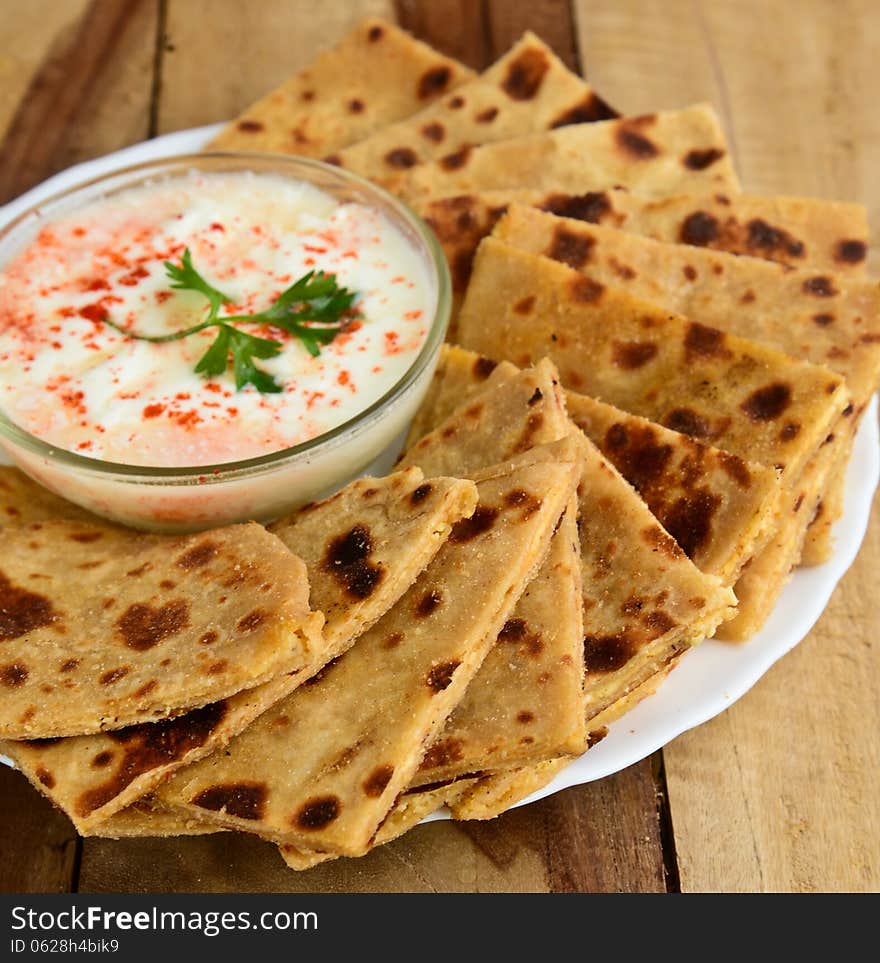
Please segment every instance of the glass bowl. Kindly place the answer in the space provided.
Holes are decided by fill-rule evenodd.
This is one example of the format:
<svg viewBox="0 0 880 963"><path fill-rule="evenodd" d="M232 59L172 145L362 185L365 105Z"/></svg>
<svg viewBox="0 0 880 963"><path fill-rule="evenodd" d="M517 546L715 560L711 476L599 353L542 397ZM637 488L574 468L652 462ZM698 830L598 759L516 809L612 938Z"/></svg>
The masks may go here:
<svg viewBox="0 0 880 963"><path fill-rule="evenodd" d="M184 154L128 167L77 185L32 206L0 230L0 271L48 222L93 201L139 185L196 171L269 173L312 184L342 202L357 202L380 211L411 243L424 262L431 289L427 297L433 315L426 339L407 371L382 397L337 427L303 443L246 460L185 467L141 466L100 460L56 447L20 428L0 410L0 446L20 469L51 491L99 515L122 524L155 531L191 531L247 520L268 521L336 490L367 471L383 473L389 469L407 427L426 393L446 331L450 312L450 279L445 257L432 232L407 206L366 180L321 162L284 156L225 153Z"/></svg>

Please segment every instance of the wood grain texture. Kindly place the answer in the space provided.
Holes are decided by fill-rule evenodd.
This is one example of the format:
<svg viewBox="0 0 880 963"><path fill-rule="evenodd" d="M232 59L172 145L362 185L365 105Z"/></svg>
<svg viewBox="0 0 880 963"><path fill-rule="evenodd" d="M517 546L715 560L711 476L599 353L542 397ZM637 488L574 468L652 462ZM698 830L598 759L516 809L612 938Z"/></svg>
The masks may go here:
<svg viewBox="0 0 880 963"><path fill-rule="evenodd" d="M880 559L880 523L876 503L872 523L861 553L810 636L721 717L679 738L663 750L682 891L733 891L876 890L880 885L880 772L877 737L880 672L876 639L880 622L870 602ZM714 103L726 124L746 190L810 195L865 202L876 231L880 214L880 189L873 174L880 162L880 122L874 102L880 67L873 54L880 32L876 3L862 2L827 4L819 0L802 0L794 17L791 4L782 1L707 2L635 0L616 5L578 1L575 6L585 73L606 97L627 112L643 112L705 99Z"/></svg>
<svg viewBox="0 0 880 963"><path fill-rule="evenodd" d="M479 70L484 69L513 45L526 30L532 30L541 36L570 68L578 70L578 60L572 10L569 0L533 0L529 2L513 2L504 0L396 0L395 7L399 23L408 30L444 52Z"/></svg>
<svg viewBox="0 0 880 963"><path fill-rule="evenodd" d="M65 30L54 40L9 125L0 153L0 203L10 198L64 167L143 139L148 135L158 8L158 0L94 0L73 29ZM42 24L33 24L33 30L42 31Z"/></svg>
<svg viewBox="0 0 880 963"><path fill-rule="evenodd" d="M80 841L70 821L30 786L21 774L2 766L0 772L0 893L68 893L74 885Z"/></svg>
<svg viewBox="0 0 880 963"><path fill-rule="evenodd" d="M4 134L36 71L45 57L54 40L75 25L87 7L87 0L32 0L27 3L3 3L0 7L0 36L3 40L0 56L0 139Z"/></svg>
<svg viewBox="0 0 880 963"><path fill-rule="evenodd" d="M366 15L392 16L390 0L350 0L317 4L312 0L260 0L259 4L244 3L239 0L166 0L165 35L160 58L160 98L157 111L157 133L228 120L310 61L319 50L334 43Z"/></svg>
<svg viewBox="0 0 880 963"><path fill-rule="evenodd" d="M654 806L653 781L643 768L635 767L599 783L568 790L485 823L434 823L416 828L401 838L360 859L331 861L301 874L288 870L273 846L238 833L170 840L85 840L79 888L89 892L197 892L575 892L664 891Z"/></svg>

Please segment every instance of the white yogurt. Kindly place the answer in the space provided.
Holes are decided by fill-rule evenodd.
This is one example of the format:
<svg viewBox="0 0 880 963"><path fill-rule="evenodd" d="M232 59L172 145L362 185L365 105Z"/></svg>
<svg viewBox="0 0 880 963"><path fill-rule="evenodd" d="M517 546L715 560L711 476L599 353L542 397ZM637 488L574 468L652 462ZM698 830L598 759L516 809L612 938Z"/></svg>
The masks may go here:
<svg viewBox="0 0 880 963"><path fill-rule="evenodd" d="M428 249L377 207L340 200L310 184L272 173L233 170L160 177L41 220L31 239L8 260L0 276L0 408L9 420L53 447L83 456L75 465L7 437L0 442L21 468L51 489L96 512L131 525L161 530L187 530L247 519L268 520L336 488L372 467L390 468L389 448L406 428L428 386L437 352L392 400L309 451L243 471L232 463L281 451L332 432L388 394L411 369L423 350L437 309L438 278ZM275 327L234 321L243 331L281 343L280 355L255 362L283 388L279 393L262 393L250 384L237 391L231 359L224 375L207 378L193 370L216 336L216 327L162 345L134 339L130 333L160 335L183 330L206 317L208 300L196 292L173 290L163 262L179 263L187 247L198 272L233 302L221 308L221 317L263 312L281 292L310 270L336 275L338 285L357 292L353 317L315 359L297 338ZM108 462L129 466L127 474L113 472Z"/></svg>
<svg viewBox="0 0 880 963"><path fill-rule="evenodd" d="M378 210L356 203L342 204L313 186L269 174L193 174L127 190L50 223L0 274L0 408L20 427L55 446L102 460L152 466L209 465L254 457L310 440L343 423L384 395L404 375L423 345L430 323L431 295L426 263L399 230ZM255 362L284 387L280 394L261 393L251 384L236 392L231 362L225 374L207 380L193 370L217 334L216 327L164 345L134 340L104 323L104 317L139 334L160 335L184 329L204 318L208 301L199 293L172 290L163 262L178 262L187 247L198 273L235 302L221 308L221 315L248 315L264 310L284 289L310 270L336 275L339 285L357 291L357 319L314 359L293 335L262 325L238 324L244 331L282 343L280 356Z"/></svg>

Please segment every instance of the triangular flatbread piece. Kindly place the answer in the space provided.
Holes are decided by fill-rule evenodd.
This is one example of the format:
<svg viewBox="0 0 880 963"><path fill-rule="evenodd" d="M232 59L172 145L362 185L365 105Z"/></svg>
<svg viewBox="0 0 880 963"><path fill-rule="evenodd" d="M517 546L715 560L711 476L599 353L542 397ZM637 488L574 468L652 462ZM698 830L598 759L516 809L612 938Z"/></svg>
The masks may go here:
<svg viewBox="0 0 880 963"><path fill-rule="evenodd" d="M333 161L348 169L379 182L417 164L438 160L448 168L453 168L461 153L477 145L568 125L609 119L618 116L583 79L569 70L543 41L529 32L482 74L405 120L388 126L337 154Z"/></svg>
<svg viewBox="0 0 880 963"><path fill-rule="evenodd" d="M601 189L619 184L653 196L679 192L705 193L738 190L738 182L717 116L708 105L698 105L681 110L563 127L549 132L526 135L477 147L462 157L455 166L438 161L419 165L385 181L387 187L412 204L419 205L434 198L492 190L528 189L581 192L585 184Z"/></svg>
<svg viewBox="0 0 880 963"><path fill-rule="evenodd" d="M835 432L836 461L846 463L860 418L880 381L880 287L875 283L807 269L789 270L768 261L679 245L667 244L602 225L586 225L515 205L494 230L497 237L522 249L560 258L573 265L575 256L580 270L599 283L612 284L678 313L786 353L795 358L823 365L845 377L853 405L848 422ZM830 526L842 511L842 487L838 484L826 505L821 522L811 537L822 560L821 542L830 545ZM838 259L846 252L864 253L863 242L838 243Z"/></svg>
<svg viewBox="0 0 880 963"><path fill-rule="evenodd" d="M229 745L226 751L188 768L159 790L160 802L203 813L208 819L299 847L356 855L363 853L400 791L406 787L427 745L459 699L546 553L553 530L569 498L579 470L578 447L565 442L533 450L478 477L479 504L472 517L456 526L449 541L399 602L340 659L271 710Z"/></svg>
<svg viewBox="0 0 880 963"><path fill-rule="evenodd" d="M3 529L4 556L0 576L0 637L3 647L0 675L5 692L0 708L0 735L16 739L52 738L120 728L161 719L209 704L288 672L301 671L323 651L322 617L309 611L309 585L305 566L281 541L257 524L237 525L189 536L151 535L85 521L45 520Z"/></svg>
<svg viewBox="0 0 880 963"><path fill-rule="evenodd" d="M411 115L475 75L472 71L381 19L369 18L332 48L323 52L307 67L249 107L209 143L208 149L292 154L320 158L368 136L383 127Z"/></svg>
<svg viewBox="0 0 880 963"><path fill-rule="evenodd" d="M636 489L655 516L702 572L719 576L724 584L732 584L744 564L769 540L780 511L781 486L775 469L764 467L699 442L687 436L584 395L566 391L567 414ZM509 362L497 363L455 345L445 345L423 405L415 417L407 443L408 449L444 421L458 407L492 386L515 377L519 370Z"/></svg>
<svg viewBox="0 0 880 963"><path fill-rule="evenodd" d="M361 633L389 609L438 551L455 523L472 512L476 496L472 483L440 478L425 484L421 471L412 468L384 478L357 480L328 500L309 507L276 525L278 536L292 548L303 553L310 574L312 604L326 612L324 656L300 674L284 677L175 719L96 735L56 740L0 743L0 751L12 758L34 784L69 815L79 831L85 834L149 791L176 770L216 750L320 667L325 660L339 655Z"/></svg>
<svg viewBox="0 0 880 963"><path fill-rule="evenodd" d="M618 289L604 285L561 262L513 247L491 236L482 242L459 321L461 345L482 354L526 365L547 356L557 365L564 385L758 463L778 467L786 478L796 478L848 404L848 394L842 378L822 367L795 360L775 350L686 319Z"/></svg>
<svg viewBox="0 0 880 963"><path fill-rule="evenodd" d="M667 197L648 197L620 188L593 190L586 180L575 194L550 189L542 191L526 189L484 192L427 200L417 210L435 232L454 271L453 278L457 294L463 294L462 279L466 277L480 240L490 233L511 204L526 205L569 218L627 231L669 243L684 244L771 260L788 265L857 276L864 273L868 240L867 213L862 205L793 197L773 197L733 193L709 195L678 194Z"/></svg>

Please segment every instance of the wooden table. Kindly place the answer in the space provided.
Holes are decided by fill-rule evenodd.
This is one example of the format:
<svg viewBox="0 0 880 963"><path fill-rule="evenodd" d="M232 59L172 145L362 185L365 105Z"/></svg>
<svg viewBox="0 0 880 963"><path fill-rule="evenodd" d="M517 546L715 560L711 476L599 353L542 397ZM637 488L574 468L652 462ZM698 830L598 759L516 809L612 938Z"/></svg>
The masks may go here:
<svg viewBox="0 0 880 963"><path fill-rule="evenodd" d="M0 0L0 203L61 168L164 132L229 118L333 41L365 12L394 17L418 35L476 68L488 64L528 27L536 31L625 114L710 100L721 114L744 186L754 192L802 194L863 201L880 227L879 8L874 0L572 0L251 0ZM876 512L861 552L812 634L727 712L628 770L594 784L574 788L485 824L434 823L360 860L341 860L300 875L286 870L273 847L242 835L121 842L78 839L70 824L14 772L0 771L0 890L7 891L753 891L880 890L880 676L875 599L880 552L880 513Z"/></svg>

